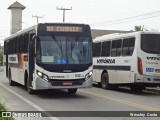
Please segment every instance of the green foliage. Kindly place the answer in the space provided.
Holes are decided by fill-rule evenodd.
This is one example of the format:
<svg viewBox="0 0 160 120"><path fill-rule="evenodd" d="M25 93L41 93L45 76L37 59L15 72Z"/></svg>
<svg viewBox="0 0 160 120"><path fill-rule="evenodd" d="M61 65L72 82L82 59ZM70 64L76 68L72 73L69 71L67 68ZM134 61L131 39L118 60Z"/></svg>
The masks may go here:
<svg viewBox="0 0 160 120"><path fill-rule="evenodd" d="M6 111L5 106L4 105L0 103L0 111Z"/></svg>
<svg viewBox="0 0 160 120"><path fill-rule="evenodd" d="M143 31L143 26L135 26L134 29L136 31Z"/></svg>
<svg viewBox="0 0 160 120"><path fill-rule="evenodd" d="M134 29L134 31L148 31L144 26L144 25L141 26L140 24L139 26L135 26Z"/></svg>
<svg viewBox="0 0 160 120"><path fill-rule="evenodd" d="M14 118L8 117L0 117L0 120L14 120Z"/></svg>
<svg viewBox="0 0 160 120"><path fill-rule="evenodd" d="M4 105L0 103L0 116L0 120L14 120L14 118L10 117L1 117L2 116L2 112L6 111L6 109Z"/></svg>

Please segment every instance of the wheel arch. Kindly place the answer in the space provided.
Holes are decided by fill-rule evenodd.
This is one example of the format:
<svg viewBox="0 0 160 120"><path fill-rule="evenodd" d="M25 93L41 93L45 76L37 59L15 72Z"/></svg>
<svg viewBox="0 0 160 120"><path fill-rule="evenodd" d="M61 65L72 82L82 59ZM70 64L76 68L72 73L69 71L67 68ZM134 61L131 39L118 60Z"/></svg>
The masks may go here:
<svg viewBox="0 0 160 120"><path fill-rule="evenodd" d="M108 71L107 70L103 70L102 74L101 73L101 78L102 80L102 76L104 73L107 73L108 75ZM109 78L109 75L108 76Z"/></svg>

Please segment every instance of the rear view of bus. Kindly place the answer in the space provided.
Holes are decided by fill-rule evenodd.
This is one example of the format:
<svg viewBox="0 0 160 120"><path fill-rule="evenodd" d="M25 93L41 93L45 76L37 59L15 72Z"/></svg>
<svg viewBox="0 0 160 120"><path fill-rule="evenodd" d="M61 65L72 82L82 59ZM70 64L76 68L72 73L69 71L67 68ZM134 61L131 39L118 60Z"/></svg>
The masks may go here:
<svg viewBox="0 0 160 120"><path fill-rule="evenodd" d="M126 86L131 88L131 90L136 91L140 91L144 89L146 88L144 87L160 86L160 33L150 32L134 32L132 33L107 35L98 37L94 40L93 55L93 82L100 84L104 89L115 89L120 86Z"/></svg>
<svg viewBox="0 0 160 120"><path fill-rule="evenodd" d="M137 41L138 43L137 63L137 69L138 74L135 75L135 82L138 83L142 83L143 85L143 87L150 86L159 86L160 84L160 33L152 33L148 32L144 33L143 32L138 36L140 37L140 41Z"/></svg>

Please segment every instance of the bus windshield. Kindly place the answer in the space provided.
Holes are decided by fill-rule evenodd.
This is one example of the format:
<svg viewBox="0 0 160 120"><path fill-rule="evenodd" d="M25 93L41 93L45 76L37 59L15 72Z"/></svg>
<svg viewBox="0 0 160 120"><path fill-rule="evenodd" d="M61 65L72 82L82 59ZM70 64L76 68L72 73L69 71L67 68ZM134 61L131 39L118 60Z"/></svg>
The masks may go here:
<svg viewBox="0 0 160 120"><path fill-rule="evenodd" d="M141 37L141 48L144 52L152 54L160 54L160 35L158 34L142 34Z"/></svg>
<svg viewBox="0 0 160 120"><path fill-rule="evenodd" d="M37 47L36 58L37 62L44 64L88 64L92 63L92 47L91 38L89 37L82 37L64 36L39 36L37 40Z"/></svg>

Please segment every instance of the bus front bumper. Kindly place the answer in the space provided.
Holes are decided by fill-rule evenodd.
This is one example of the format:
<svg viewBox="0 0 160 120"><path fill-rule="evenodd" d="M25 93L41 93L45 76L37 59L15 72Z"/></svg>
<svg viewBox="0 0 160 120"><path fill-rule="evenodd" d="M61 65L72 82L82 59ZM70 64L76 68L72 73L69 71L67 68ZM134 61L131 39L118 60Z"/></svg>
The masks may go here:
<svg viewBox="0 0 160 120"><path fill-rule="evenodd" d="M91 77L86 81L83 82L82 85L68 85L56 86L54 85L50 82L43 79L39 77L37 77L36 81L35 79L35 84L33 89L37 90L50 89L66 89L81 88L91 88L92 86L92 77Z"/></svg>

